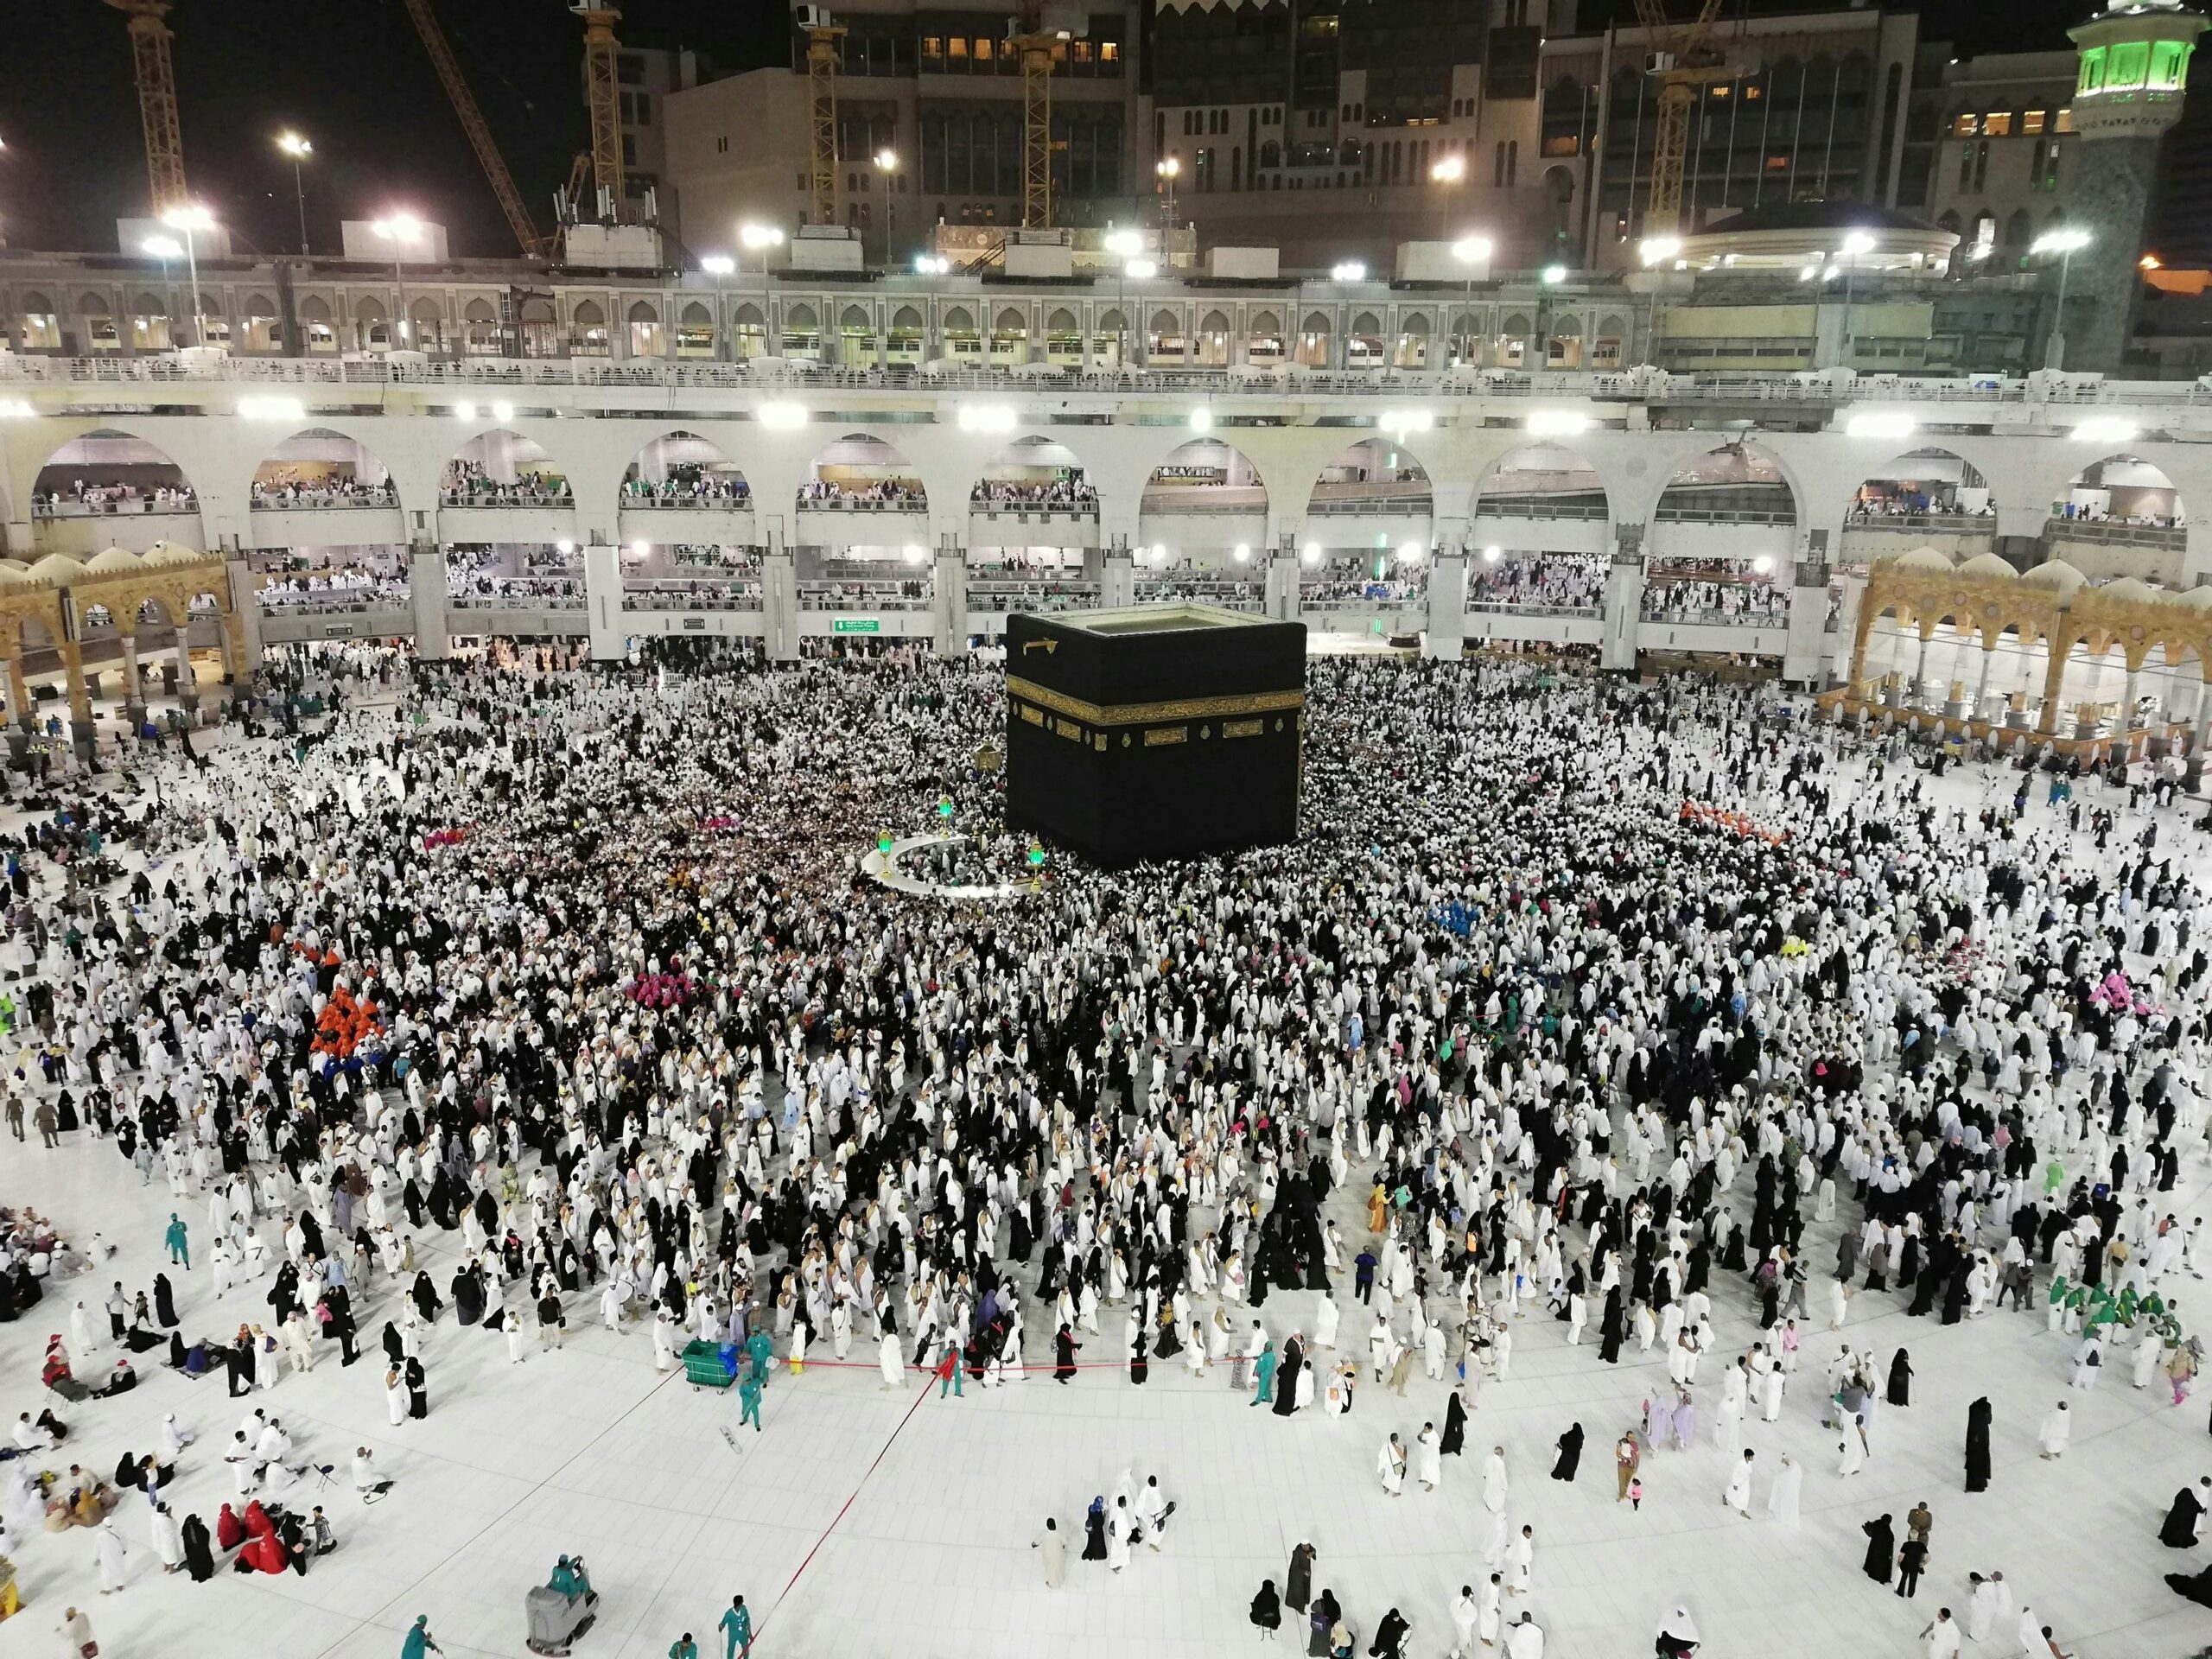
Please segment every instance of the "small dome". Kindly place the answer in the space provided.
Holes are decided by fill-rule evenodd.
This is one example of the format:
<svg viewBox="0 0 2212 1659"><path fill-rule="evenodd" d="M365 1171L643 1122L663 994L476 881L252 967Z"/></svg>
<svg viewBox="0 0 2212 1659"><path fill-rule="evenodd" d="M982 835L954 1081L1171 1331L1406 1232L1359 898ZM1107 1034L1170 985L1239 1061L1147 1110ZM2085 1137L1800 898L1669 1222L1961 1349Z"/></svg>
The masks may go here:
<svg viewBox="0 0 2212 1659"><path fill-rule="evenodd" d="M163 566L200 562L209 556L203 552L164 540L157 543L143 556L143 563L149 566Z"/></svg>
<svg viewBox="0 0 2212 1659"><path fill-rule="evenodd" d="M2053 558L2031 569L2018 578L2022 582L2052 588L2069 597L2086 583L2087 578L2078 569L2063 560Z"/></svg>
<svg viewBox="0 0 2212 1659"><path fill-rule="evenodd" d="M2212 611L2212 584L2206 584L2171 595L2171 602L2178 606L2202 611Z"/></svg>
<svg viewBox="0 0 2212 1659"><path fill-rule="evenodd" d="M142 556L118 546L111 546L95 556L83 566L86 574L99 575L132 573L143 569L145 562Z"/></svg>
<svg viewBox="0 0 2212 1659"><path fill-rule="evenodd" d="M31 567L28 562L13 558L0 558L0 568L10 569L19 572L28 572Z"/></svg>
<svg viewBox="0 0 2212 1659"><path fill-rule="evenodd" d="M2011 580L2017 578L2018 573L2009 563L1995 553L1985 551L1968 559L1958 567L1959 575L1980 578Z"/></svg>
<svg viewBox="0 0 2212 1659"><path fill-rule="evenodd" d="M35 579L52 582L58 586L67 586L83 574L84 567L75 561L60 554L50 554L35 563L28 573Z"/></svg>
<svg viewBox="0 0 2212 1659"><path fill-rule="evenodd" d="M1933 546L1922 546L1899 556L1892 562L1897 569L1950 573L1955 568L1949 557Z"/></svg>
<svg viewBox="0 0 2212 1659"><path fill-rule="evenodd" d="M20 563L15 561L0 561L0 588L28 587L34 585L33 580Z"/></svg>
<svg viewBox="0 0 2212 1659"><path fill-rule="evenodd" d="M2121 577L2095 589L2099 597L2116 601L2142 603L2162 603L2166 596L2162 592L2133 577Z"/></svg>

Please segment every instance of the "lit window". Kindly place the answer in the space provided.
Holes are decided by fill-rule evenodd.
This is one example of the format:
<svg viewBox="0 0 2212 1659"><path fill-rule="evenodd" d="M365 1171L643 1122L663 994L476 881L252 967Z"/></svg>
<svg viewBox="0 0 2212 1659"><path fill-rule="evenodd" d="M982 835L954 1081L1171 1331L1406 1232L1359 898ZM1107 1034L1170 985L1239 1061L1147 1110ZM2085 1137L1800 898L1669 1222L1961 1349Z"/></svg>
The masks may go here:
<svg viewBox="0 0 2212 1659"><path fill-rule="evenodd" d="M1986 118L1983 130L1986 135L1991 137L2009 137L2012 128L2012 117L2010 111L1991 111Z"/></svg>
<svg viewBox="0 0 2212 1659"><path fill-rule="evenodd" d="M2068 106L2058 109L2053 124L2053 130L2060 135L2071 134L2075 131L2071 109Z"/></svg>
<svg viewBox="0 0 2212 1659"><path fill-rule="evenodd" d="M2046 120L2046 111L2039 109L2031 109L2023 113L2021 129L2024 135L2030 136L2040 135L2045 130Z"/></svg>
<svg viewBox="0 0 2212 1659"><path fill-rule="evenodd" d="M1962 113L1955 118L1953 129L1954 136L1967 137L1975 136L1979 130L1979 117L1973 113Z"/></svg>

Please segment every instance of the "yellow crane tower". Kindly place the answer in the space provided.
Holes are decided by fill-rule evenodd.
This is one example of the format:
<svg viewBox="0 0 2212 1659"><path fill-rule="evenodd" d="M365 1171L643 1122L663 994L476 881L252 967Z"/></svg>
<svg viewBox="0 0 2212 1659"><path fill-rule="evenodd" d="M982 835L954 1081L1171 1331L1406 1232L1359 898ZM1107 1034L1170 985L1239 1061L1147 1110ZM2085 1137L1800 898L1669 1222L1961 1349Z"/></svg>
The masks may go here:
<svg viewBox="0 0 2212 1659"><path fill-rule="evenodd" d="M1646 236L1662 237L1680 234L1684 179L1692 113L1699 86L1731 79L1734 72L1713 41L1715 18L1723 0L1703 0L1696 18L1671 25L1665 16L1664 0L1636 0L1636 8L1649 43L1647 69L1659 84L1656 131L1653 152L1651 181L1644 223Z"/></svg>
<svg viewBox="0 0 2212 1659"><path fill-rule="evenodd" d="M1051 80L1055 55L1072 37L1089 32L1085 8L1065 0L1020 0L1007 45L1020 54L1023 85L1023 226L1042 228L1051 226L1052 157Z"/></svg>
<svg viewBox="0 0 2212 1659"><path fill-rule="evenodd" d="M583 20L586 79L592 138L591 157L594 185L609 211L618 221L624 216L626 186L617 72L617 44L613 28L622 14L605 0L579 0L570 9Z"/></svg>
<svg viewBox="0 0 2212 1659"><path fill-rule="evenodd" d="M525 257L547 257L558 247L558 236L542 236L536 228L427 0L403 0L458 118ZM126 4L129 0L108 0L111 4Z"/></svg>
<svg viewBox="0 0 2212 1659"><path fill-rule="evenodd" d="M146 148L152 212L157 217L188 200L181 154L181 130L170 51L172 33L164 20L171 9L168 0L106 0L107 4L126 14Z"/></svg>
<svg viewBox="0 0 2212 1659"><path fill-rule="evenodd" d="M799 25L806 36L810 124L808 223L831 224L837 223L837 130L836 79L841 67L842 41L847 29L834 23L829 7L807 3L796 9Z"/></svg>

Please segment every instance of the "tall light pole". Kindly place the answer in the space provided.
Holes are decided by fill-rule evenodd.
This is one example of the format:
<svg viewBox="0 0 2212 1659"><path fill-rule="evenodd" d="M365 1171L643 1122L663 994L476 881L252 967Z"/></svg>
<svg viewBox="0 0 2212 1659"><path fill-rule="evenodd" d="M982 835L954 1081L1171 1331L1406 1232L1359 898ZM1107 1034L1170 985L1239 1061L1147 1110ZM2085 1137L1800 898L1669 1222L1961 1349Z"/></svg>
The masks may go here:
<svg viewBox="0 0 2212 1659"><path fill-rule="evenodd" d="M725 303L721 279L734 270L734 262L728 255L709 254L700 257L700 267L714 277L716 296L715 317L716 356L719 360L723 355L723 343L728 334Z"/></svg>
<svg viewBox="0 0 2212 1659"><path fill-rule="evenodd" d="M739 234L741 245L747 249L760 251L761 256L762 338L765 347L768 338L768 324L770 307L768 255L766 251L783 243L785 234L778 228L749 222L740 226Z"/></svg>
<svg viewBox="0 0 2212 1659"><path fill-rule="evenodd" d="M1452 245L1453 257L1467 268L1464 302L1467 321L1471 324L1471 288L1474 278L1474 267L1490 260L1494 251L1494 243L1491 238L1477 235L1462 238ZM1472 336L1471 328L1466 340L1471 355Z"/></svg>
<svg viewBox="0 0 2212 1659"><path fill-rule="evenodd" d="M303 179L302 167L304 159L313 153L313 146L307 138L288 130L276 137L276 143L280 151L290 159L294 168L300 232L300 251L303 257L308 255L308 232L304 210Z"/></svg>
<svg viewBox="0 0 2212 1659"><path fill-rule="evenodd" d="M421 221L412 215L402 213L372 221L372 228L375 234L391 244L398 308L388 349L396 348L403 336L412 338L408 327L402 260L402 248L418 240L423 232Z"/></svg>
<svg viewBox="0 0 2212 1659"><path fill-rule="evenodd" d="M213 214L203 206L188 202L173 207L162 215L162 222L184 232L184 251L188 258L188 278L192 289L194 327L193 344L196 346L205 345L203 314L196 273L196 232L214 227Z"/></svg>
<svg viewBox="0 0 2212 1659"><path fill-rule="evenodd" d="M886 233L885 250L887 268L895 260L895 206L893 195L893 181L899 159L894 150L886 148L876 152L873 159L874 167L882 176L886 205Z"/></svg>
<svg viewBox="0 0 2212 1659"><path fill-rule="evenodd" d="M169 261L185 252L183 246L173 238L157 236L147 238L141 245L144 251L157 257L162 263L165 332L164 349L172 348L175 343L170 331L168 312L170 298L168 288L169 277Z"/></svg>
<svg viewBox="0 0 2212 1659"><path fill-rule="evenodd" d="M1440 241L1443 238L1454 190L1465 175L1465 165L1464 156L1456 153L1446 156L1435 162L1431 169L1431 179L1443 187L1440 196L1438 229Z"/></svg>
<svg viewBox="0 0 2212 1659"><path fill-rule="evenodd" d="M1116 338L1116 372L1125 367L1126 293L1128 263L1142 255L1143 238L1135 231L1112 231L1104 239L1105 249L1120 261L1117 270L1118 303L1116 315L1120 321Z"/></svg>
<svg viewBox="0 0 2212 1659"><path fill-rule="evenodd" d="M1179 159L1172 155L1160 160L1155 165L1155 175L1165 182L1166 221L1171 230L1176 226L1176 216L1174 200L1175 181L1179 175L1180 167ZM1167 250L1163 246L1163 257Z"/></svg>
<svg viewBox="0 0 2212 1659"><path fill-rule="evenodd" d="M2033 244L2031 251L2040 256L2056 251L2061 257L2061 272L2052 327L2048 336L2045 368L2055 370L2062 369L2065 342L2063 310L2072 252L2088 245L2093 238L2087 231L2077 228L2063 228L2048 232Z"/></svg>
<svg viewBox="0 0 2212 1659"><path fill-rule="evenodd" d="M1842 366L1849 368L1855 345L1855 336L1853 328L1855 273L1859 257L1874 248L1874 238L1864 232L1854 232L1846 236L1841 245L1841 251L1847 257L1845 270L1846 295L1843 334Z"/></svg>
<svg viewBox="0 0 2212 1659"><path fill-rule="evenodd" d="M1128 280L1133 277L1140 282L1148 280L1157 274L1158 267L1154 261L1141 258L1125 260L1122 267L1117 303L1124 330L1126 330L1126 290ZM1125 346L1122 332L1117 331L1117 371L1126 367ZM1140 331L1139 338L1141 342L1145 335Z"/></svg>

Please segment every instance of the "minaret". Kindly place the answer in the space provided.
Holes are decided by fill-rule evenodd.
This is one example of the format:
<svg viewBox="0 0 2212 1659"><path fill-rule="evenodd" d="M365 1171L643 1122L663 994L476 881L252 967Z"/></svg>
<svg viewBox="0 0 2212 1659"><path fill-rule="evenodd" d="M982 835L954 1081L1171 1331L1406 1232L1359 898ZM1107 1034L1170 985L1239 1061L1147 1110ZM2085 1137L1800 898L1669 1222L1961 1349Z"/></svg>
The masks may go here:
<svg viewBox="0 0 2212 1659"><path fill-rule="evenodd" d="M2080 148L2069 180L2066 211L2069 226L2087 232L2092 240L2073 257L2063 318L2065 368L2118 373L2133 327L2140 288L2139 258L2152 216L2163 138L2179 118L2190 57L2208 18L2173 0L2135 0L2107 10L2068 31L2079 49L2079 73L2070 114Z"/></svg>

